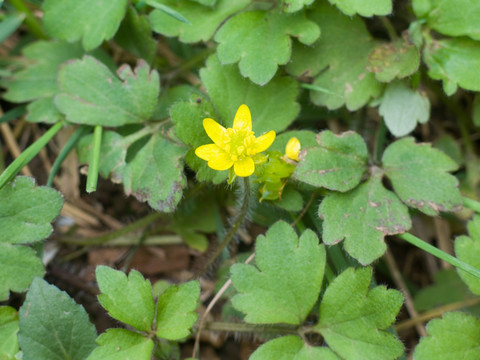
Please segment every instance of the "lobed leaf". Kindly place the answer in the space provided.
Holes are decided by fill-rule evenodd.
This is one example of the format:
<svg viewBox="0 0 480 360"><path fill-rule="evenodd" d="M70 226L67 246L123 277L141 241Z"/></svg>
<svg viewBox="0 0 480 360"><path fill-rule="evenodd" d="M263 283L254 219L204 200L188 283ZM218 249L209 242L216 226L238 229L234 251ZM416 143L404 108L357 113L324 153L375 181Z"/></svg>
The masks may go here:
<svg viewBox="0 0 480 360"><path fill-rule="evenodd" d="M480 358L480 320L470 315L459 312L446 312L441 319L435 319L430 321L427 325L428 336L421 338L420 342L415 349L413 356L413 360L428 360L432 359L441 360L474 360Z"/></svg>
<svg viewBox="0 0 480 360"><path fill-rule="evenodd" d="M232 265L231 272L233 285L239 293L233 297L232 303L235 308L246 314L245 322L257 324L282 323L297 325L303 322L318 298L323 278L326 257L324 246L319 244L317 236L310 230L306 230L299 239L290 225L282 221L278 221L270 227L265 236L261 235L257 238L256 249L256 266L241 264Z"/></svg>
<svg viewBox="0 0 480 360"><path fill-rule="evenodd" d="M174 36L178 37L180 41L187 43L193 43L201 41L206 42L211 38L219 26L230 16L246 7L252 0L238 0L234 1L226 0L219 0L210 7L205 6L186 0L156 0L182 14L191 24L183 23L175 19L159 9L154 10L148 15L154 32L167 36Z"/></svg>
<svg viewBox="0 0 480 360"><path fill-rule="evenodd" d="M417 125L417 122L422 124L428 121L430 113L430 103L428 97L417 90L410 89L403 81L393 81L388 84L381 100L379 111L380 115L384 118L385 123L390 132L397 137L401 137L406 135L413 131Z"/></svg>
<svg viewBox="0 0 480 360"><path fill-rule="evenodd" d="M19 320L18 312L14 308L7 306L0 306L0 339L3 341L0 341L0 359L6 359L13 358L15 354L19 351L17 336Z"/></svg>
<svg viewBox="0 0 480 360"><path fill-rule="evenodd" d="M200 286L198 281L192 281L179 285L173 285L167 288L158 299L156 321L157 328L156 333L157 336L168 340L179 340L189 335L191 328L197 319L197 315L195 312L200 293Z"/></svg>
<svg viewBox="0 0 480 360"><path fill-rule="evenodd" d="M283 7L283 11L287 13L292 13L301 10L306 6L310 5L315 1L313 0L284 0L280 3Z"/></svg>
<svg viewBox="0 0 480 360"><path fill-rule="evenodd" d="M480 215L476 214L472 220L468 222L467 227L469 231L470 237L464 235L460 236L455 239L455 253L458 259L476 268L480 268ZM457 271L463 281L474 294L480 295L480 279L458 268Z"/></svg>
<svg viewBox="0 0 480 360"><path fill-rule="evenodd" d="M301 181L316 187L324 187L331 190L344 192L353 188L359 184L366 170L366 164L368 155L368 151L365 143L362 137L356 133L349 131L340 135L336 135L328 129L319 133L316 138L317 146L310 147L302 151L300 157L300 161L293 174L294 178Z"/></svg>
<svg viewBox="0 0 480 360"><path fill-rule="evenodd" d="M50 36L70 42L81 40L84 49L88 51L98 47L104 40L108 40L113 37L119 26L126 12L128 0L118 0L114 1L106 0L85 0L81 1L73 0L46 0L42 8L44 13L43 20L45 29Z"/></svg>
<svg viewBox="0 0 480 360"><path fill-rule="evenodd" d="M287 71L296 76L304 75L315 76L313 84L317 89L310 92L310 97L313 103L320 106L325 106L329 109L337 109L345 105L350 110L356 110L367 104L372 97L376 97L380 94L382 86L375 78L374 74L366 71L368 55L377 45L372 39L361 18L345 16L326 2L320 2L311 13L310 17L322 28L322 37L312 46L307 47L294 43L291 62L287 66Z"/></svg>
<svg viewBox="0 0 480 360"><path fill-rule="evenodd" d="M358 14L366 17L370 17L374 15L378 16L391 14L392 10L392 0L372 0L368 1L358 0L329 0L329 2L337 6L341 11L347 15L353 15Z"/></svg>
<svg viewBox="0 0 480 360"><path fill-rule="evenodd" d="M154 300L152 294L152 287L149 281L145 279L137 270L131 270L128 276L124 273L105 266L98 266L96 269L96 278L101 293L98 297L100 303L108 312L112 317L129 325L141 331L147 332L151 330L154 317Z"/></svg>
<svg viewBox="0 0 480 360"><path fill-rule="evenodd" d="M33 279L37 276L43 276L45 272L43 264L40 258L36 255L34 250L28 247L22 246L16 246L6 243L0 243L0 302L9 299L9 291L20 292L26 291Z"/></svg>
<svg viewBox="0 0 480 360"><path fill-rule="evenodd" d="M432 40L426 43L423 53L423 59L429 68L428 73L431 78L443 81L443 87L446 94L451 95L456 92L458 86L468 90L480 91L480 72L477 70L480 69L480 42L472 40L468 38L454 38L450 39Z"/></svg>
<svg viewBox="0 0 480 360"><path fill-rule="evenodd" d="M131 194L141 201L147 201L150 206L157 211L166 212L173 212L181 198L186 181L183 169L183 160L186 150L184 146L174 143L170 140L165 138L159 133L155 133L148 141L135 155L133 159L126 165L123 176L124 188L126 195Z"/></svg>
<svg viewBox="0 0 480 360"><path fill-rule="evenodd" d="M415 144L413 138L404 138L393 143L385 150L382 160L384 171L392 183L393 189L403 202L409 206L417 209L431 216L437 215L440 211L456 211L462 207L463 201L458 188L458 180L447 172L456 170L458 166L453 160L439 150L433 148L428 144Z"/></svg>
<svg viewBox="0 0 480 360"><path fill-rule="evenodd" d="M138 360L150 360L152 355L154 344L153 340L143 336L143 335L124 329L117 329L111 328L99 336L96 341L99 346L88 356L87 360L129 360L133 359Z"/></svg>
<svg viewBox="0 0 480 360"><path fill-rule="evenodd" d="M129 66L125 65L119 68L116 77L106 66L90 56L84 56L82 60L73 61L63 67L59 72L58 79L60 90L60 94L56 96L55 102L59 110L66 115L68 121L80 124L110 126L119 126L132 123L142 123L150 119L154 112L160 88L159 75L155 70L150 70L149 66L141 60L133 71Z"/></svg>
<svg viewBox="0 0 480 360"><path fill-rule="evenodd" d="M293 335L290 335L282 337L269 341L262 345L250 356L249 360L313 360L317 359L326 360L341 360L336 354L326 347L318 347L310 346L302 341L299 337Z"/></svg>
<svg viewBox="0 0 480 360"><path fill-rule="evenodd" d="M22 176L17 176L14 181L8 184L0 190L0 243L29 243L42 240L49 236L53 230L51 223L59 214L63 204L63 200L61 194L49 187L35 187L35 179Z"/></svg>
<svg viewBox="0 0 480 360"><path fill-rule="evenodd" d="M319 208L319 215L323 220L323 241L330 245L335 244L345 239L344 247L346 251L363 265L370 264L384 254L386 247L384 240L385 235L391 235L405 232L412 226L407 207L403 205L396 195L383 187L381 180L381 174L374 174L370 179L353 190L346 193L331 193L325 197Z"/></svg>
<svg viewBox="0 0 480 360"><path fill-rule="evenodd" d="M259 86L242 77L235 65L221 65L216 56L211 56L206 63L206 67L200 70L200 77L220 117L217 121L221 122L228 127L232 127L235 114L240 105L247 104L251 111L253 129L257 135L273 130L277 132L285 130L294 120L300 111L300 107L296 101L299 91L297 82L289 77L274 77L267 85Z"/></svg>
<svg viewBox="0 0 480 360"><path fill-rule="evenodd" d="M19 344L23 352L23 360L62 360L66 359L77 360L84 360L95 347L96 329L89 321L86 311L64 292L37 277L33 281L24 303L20 309L20 318L18 338Z"/></svg>
<svg viewBox="0 0 480 360"><path fill-rule="evenodd" d="M303 13L285 14L278 11L251 11L238 14L227 21L218 31L215 36L215 41L219 43L216 51L221 64L232 64L238 62L241 75L250 78L255 84L264 85L272 79L280 65L287 64L291 56L291 37L297 37L300 42L310 45L318 39L320 32L318 25L306 18Z"/></svg>
<svg viewBox="0 0 480 360"><path fill-rule="evenodd" d="M321 334L330 348L343 359L350 360L380 360L397 359L403 352L403 344L392 334L386 330L394 321L402 305L403 298L400 292L396 290L388 290L383 286L379 286L369 289L372 275L372 271L369 267L358 269L349 268L334 279L327 288L320 304L319 322L313 328Z"/></svg>

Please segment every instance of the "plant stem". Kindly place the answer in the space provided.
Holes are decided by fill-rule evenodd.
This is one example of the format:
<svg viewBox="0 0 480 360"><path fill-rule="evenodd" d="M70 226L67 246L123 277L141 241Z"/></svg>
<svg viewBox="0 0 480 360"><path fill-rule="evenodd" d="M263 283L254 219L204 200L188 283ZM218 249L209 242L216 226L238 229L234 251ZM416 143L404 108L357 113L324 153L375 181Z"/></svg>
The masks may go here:
<svg viewBox="0 0 480 360"><path fill-rule="evenodd" d="M24 21L25 25L29 28L30 32L38 39L48 39L48 38L43 29L41 25L37 19L31 11L26 5L23 0L8 0L19 12L23 13L27 16Z"/></svg>
<svg viewBox="0 0 480 360"><path fill-rule="evenodd" d="M243 177L243 195L242 204L241 208L228 232L211 255L208 258L206 263L203 267L199 275L203 274L212 264L234 237L242 224L245 218L248 211L250 198L250 185L248 177Z"/></svg>
<svg viewBox="0 0 480 360"><path fill-rule="evenodd" d="M422 240L413 235L409 233L404 233L397 236L415 246L452 265L460 269L465 271L474 276L480 279L480 271L474 267L466 263L451 255L444 252Z"/></svg>
<svg viewBox="0 0 480 360"><path fill-rule="evenodd" d="M243 323L214 322L206 323L205 324L203 329L213 331L232 332L245 332L258 334L287 335L289 334L298 335L299 331L298 332L299 327L297 326L277 324L271 325L263 325Z"/></svg>
<svg viewBox="0 0 480 360"><path fill-rule="evenodd" d="M99 164L100 158L100 153L102 138L103 127L97 124L94 129L94 133L92 143L92 150L90 159L89 164L86 187L86 192L90 193L96 190L98 179Z"/></svg>
<svg viewBox="0 0 480 360"><path fill-rule="evenodd" d="M60 152L54 163L50 172L49 177L47 181L47 186L52 186L54 177L65 159L70 153L76 145L78 141L90 128L90 127L83 125L79 127L69 139L68 141Z"/></svg>
<svg viewBox="0 0 480 360"><path fill-rule="evenodd" d="M398 36L394 27L388 18L389 17L384 16L380 16L380 19L387 32L388 35L391 41L394 41L398 39Z"/></svg>
<svg viewBox="0 0 480 360"><path fill-rule="evenodd" d="M19 157L14 160L0 176L0 190L19 173L18 172L34 158L39 152L57 133L64 125L60 122L52 126L48 131L21 153Z"/></svg>
<svg viewBox="0 0 480 360"><path fill-rule="evenodd" d="M476 211L474 212L480 213L480 202L470 198L464 196L463 198L463 202L464 206L470 209Z"/></svg>

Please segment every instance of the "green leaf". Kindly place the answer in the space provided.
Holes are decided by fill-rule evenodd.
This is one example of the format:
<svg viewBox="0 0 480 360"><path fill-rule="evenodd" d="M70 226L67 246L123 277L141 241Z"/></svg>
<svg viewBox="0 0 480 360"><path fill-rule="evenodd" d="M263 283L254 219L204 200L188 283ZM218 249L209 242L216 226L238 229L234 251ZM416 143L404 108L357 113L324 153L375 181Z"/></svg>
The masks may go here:
<svg viewBox="0 0 480 360"><path fill-rule="evenodd" d="M16 246L6 243L0 243L0 302L8 299L10 290L16 292L21 292L25 291L36 276L43 276L45 271L42 261L31 248L23 246Z"/></svg>
<svg viewBox="0 0 480 360"><path fill-rule="evenodd" d="M412 0L413 9L418 17L425 18L428 26L442 34L452 36L469 36L475 40L480 40L480 24L478 20L480 16L480 3L476 1L464 0L451 1L445 0Z"/></svg>
<svg viewBox="0 0 480 360"><path fill-rule="evenodd" d="M462 261L477 268L480 268L480 215L476 214L472 220L468 222L467 227L469 231L470 237L462 235L455 239L455 255ZM458 273L465 283L474 294L480 295L480 279L469 274L462 270L458 270Z"/></svg>
<svg viewBox="0 0 480 360"><path fill-rule="evenodd" d="M469 291L467 286L462 281L455 269L444 269L435 273L434 278L434 284L428 287L421 289L416 295L414 300L415 308L416 310L421 312L429 310L456 302L472 299L475 296ZM464 310L473 310L471 308ZM465 261L465 258L460 260Z"/></svg>
<svg viewBox="0 0 480 360"><path fill-rule="evenodd" d="M317 300L323 279L326 256L324 246L318 243L318 239L314 232L307 229L299 239L291 226L280 220L270 227L265 236L261 235L257 238L256 247L256 266L241 264L232 265L231 272L233 284L239 293L233 297L232 304L238 310L246 314L245 322L257 324L282 323L297 325L303 322Z"/></svg>
<svg viewBox="0 0 480 360"><path fill-rule="evenodd" d="M129 360L133 359L140 360L150 360L152 355L154 344L153 340L145 337L140 334L124 329L108 329L105 333L101 334L96 341L99 347L95 348L92 353L88 356L87 360Z"/></svg>
<svg viewBox="0 0 480 360"><path fill-rule="evenodd" d="M0 243L28 243L42 240L50 235L53 229L50 223L58 216L63 205L62 195L53 189L48 187L35 187L35 182L33 178L20 176L0 190Z"/></svg>
<svg viewBox="0 0 480 360"><path fill-rule="evenodd" d="M128 4L127 0L118 0L114 1L106 0L85 0L81 1L73 0L46 0L42 6L44 13L43 18L45 29L50 36L70 42L73 42L81 39L84 49L88 51L98 47L104 40L108 40L113 37L119 26L125 14Z"/></svg>
<svg viewBox="0 0 480 360"><path fill-rule="evenodd" d="M374 48L369 55L367 62L367 70L374 73L377 80L383 82L389 82L396 78L404 78L414 73L418 70L420 63L420 55L417 47L412 44L409 39L404 37L391 43L387 43L381 44Z"/></svg>
<svg viewBox="0 0 480 360"><path fill-rule="evenodd" d="M331 193L323 200L319 208L319 216L324 219L323 226L323 240L326 244L333 245L345 238L344 248L354 258L364 265L369 264L384 254L386 247L383 236L403 233L411 227L411 223L407 207L403 205L396 195L384 188L381 181L381 174L374 174L370 179L353 190L346 193Z"/></svg>
<svg viewBox="0 0 480 360"><path fill-rule="evenodd" d="M17 30L24 20L27 14L19 12L21 13L14 13L11 15L5 16L0 24L0 44L6 39L13 33ZM1 7L1 2L0 5Z"/></svg>
<svg viewBox="0 0 480 360"><path fill-rule="evenodd" d="M129 7L125 17L115 37L115 41L122 47L134 55L145 60L151 64L155 56L157 48L157 44L152 35L149 20L145 16L139 15L133 7Z"/></svg>
<svg viewBox="0 0 480 360"><path fill-rule="evenodd" d="M141 331L147 332L151 330L154 317L154 300L152 294L152 287L149 281L145 279L137 270L131 270L128 276L124 273L105 266L98 266L96 269L96 277L101 294L98 297L100 303L108 312L112 317L129 325Z"/></svg>
<svg viewBox="0 0 480 360"><path fill-rule="evenodd" d="M478 94L476 94L474 99L473 106L473 112L472 116L473 122L476 127L480 127L480 95Z"/></svg>
<svg viewBox="0 0 480 360"><path fill-rule="evenodd" d="M64 292L37 277L33 281L24 303L20 310L20 318L18 340L25 360L84 360L95 347L96 330L94 326L89 321L86 311Z"/></svg>
<svg viewBox="0 0 480 360"><path fill-rule="evenodd" d="M200 293L200 286L197 280L179 285L173 285L166 289L158 299L156 320L157 328L156 335L167 340L179 340L188 336L191 328L197 319L197 315L195 312Z"/></svg>
<svg viewBox="0 0 480 360"><path fill-rule="evenodd" d="M56 109L53 103L53 96L58 93L57 74L60 65L68 60L79 58L84 54L83 50L79 44L69 44L62 42L37 41L27 46L23 49L23 54L27 61L28 66L17 72L3 84L8 90L2 95L5 100L18 103L34 101L29 106L29 113L26 119L33 122L39 122L44 121L50 123L58 122L60 114ZM48 111L51 117L43 116ZM38 111L40 107L43 111Z"/></svg>
<svg viewBox="0 0 480 360"><path fill-rule="evenodd" d="M313 131L305 130L295 130L291 131L288 131L276 136L275 140L271 147L267 150L272 151L278 151L285 154L285 148L288 142L292 137L296 137L300 141L301 149L305 149L311 147L317 146L318 144L316 140L316 135Z"/></svg>
<svg viewBox="0 0 480 360"><path fill-rule="evenodd" d="M461 147L458 141L452 136L448 134L444 134L438 138L434 141L433 146L446 154L456 162L459 166L463 165L466 161L462 153Z"/></svg>
<svg viewBox="0 0 480 360"><path fill-rule="evenodd" d="M216 56L212 56L207 60L206 67L200 70L200 77L220 117L217 121L228 127L232 127L235 114L240 105L245 104L249 107L252 115L252 126L257 136L272 130L279 132L286 129L294 120L299 112L301 106L295 101L299 91L297 82L289 77L275 77L266 86L259 86L242 77L239 73L237 67L233 65L222 66Z"/></svg>
<svg viewBox="0 0 480 360"><path fill-rule="evenodd" d="M192 1L196 2L205 6L214 6L217 2L217 0L189 0Z"/></svg>
<svg viewBox="0 0 480 360"><path fill-rule="evenodd" d="M414 360L429 360L433 359L438 360L474 360L480 358L480 320L470 315L459 312L446 312L441 319L434 319L428 323L427 328L428 336L421 338L420 342L414 350Z"/></svg>
<svg viewBox="0 0 480 360"><path fill-rule="evenodd" d="M415 144L413 138L405 138L392 143L383 154L382 162L385 173L392 183L394 191L404 203L431 216L437 215L441 211L456 211L460 209L463 203L461 195L458 189L458 180L447 172L457 170L457 164L441 151L433 148L428 144Z"/></svg>
<svg viewBox="0 0 480 360"><path fill-rule="evenodd" d="M392 0L371 0L367 1L359 0L329 0L329 2L337 6L341 11L347 15L353 15L358 14L366 17L370 17L374 15L387 15L391 14L392 10Z"/></svg>
<svg viewBox="0 0 480 360"><path fill-rule="evenodd" d="M317 146L308 148L302 151L299 164L297 166L293 175L296 179L316 187L323 187L332 190L344 192L353 188L359 184L366 169L368 153L366 145L362 137L356 133L349 131L340 135L336 135L328 129L318 134L316 139Z"/></svg>
<svg viewBox="0 0 480 360"><path fill-rule="evenodd" d="M152 7L156 9L158 9L164 12L164 13L177 20L188 25L191 25L191 22L180 13L170 7L163 4L162 4L161 0L146 0L147 4Z"/></svg>
<svg viewBox="0 0 480 360"><path fill-rule="evenodd" d="M375 48L376 44L372 39L361 18L345 16L325 2L321 2L309 16L322 27L322 36L314 46L308 47L294 43L292 59L286 68L290 73L297 76L303 75L316 76L313 85L326 90L321 92L317 91L310 91L311 100L317 105L324 106L330 109L336 109L345 105L350 110L356 110L367 104L372 97L376 97L380 94L382 86L375 78L374 74L366 71L368 55Z"/></svg>
<svg viewBox="0 0 480 360"><path fill-rule="evenodd" d="M216 33L215 40L220 44L217 48L217 54L222 64L230 64L239 62L239 68L242 76L250 78L255 84L264 85L270 81L276 73L278 66L287 64L291 56L292 37L297 37L301 43L310 45L318 39L320 32L318 25L306 18L303 13L285 14L278 11L251 11L238 14L227 21Z"/></svg>
<svg viewBox="0 0 480 360"><path fill-rule="evenodd" d="M213 35L222 22L224 22L226 18L247 6L252 0L238 0L234 1L226 0L218 0L214 6L208 7L186 0L158 0L158 1L183 15L192 24L188 24L180 22L159 9L154 10L148 15L154 32L167 36L177 36L181 42L192 43L201 41L205 42L209 40Z"/></svg>
<svg viewBox="0 0 480 360"><path fill-rule="evenodd" d="M123 178L125 193L128 195L133 194L139 201L147 201L150 206L157 211L166 212L173 212L181 198L186 182L183 170L183 158L186 152L186 148L163 137L161 133L156 133L148 141L136 154L134 158L126 165Z"/></svg>
<svg viewBox="0 0 480 360"><path fill-rule="evenodd" d="M397 359L403 352L403 345L395 336L385 330L393 323L402 305L403 298L400 292L396 290L388 290L383 286L379 286L369 289L372 275L372 268L363 268L356 270L352 268L348 268L329 285L323 297L320 306L319 323L313 328L322 335L329 347L343 359L350 360L380 360Z"/></svg>
<svg viewBox="0 0 480 360"><path fill-rule="evenodd" d="M291 13L301 10L306 6L310 5L315 1L313 0L283 0L281 3L284 12Z"/></svg>
<svg viewBox="0 0 480 360"><path fill-rule="evenodd" d="M55 99L56 104L60 111L64 113L69 121L74 123L91 125L116 126L132 123L141 123L150 119L155 109L160 88L159 76L156 70L150 70L149 66L143 61L139 61L134 71L127 65L120 67L117 72L118 77L112 73L106 66L90 56L84 56L82 60L70 62L61 69L58 76L59 85L61 93Z"/></svg>
<svg viewBox="0 0 480 360"><path fill-rule="evenodd" d="M17 337L19 318L17 311L13 308L8 306L0 306L0 339L3 339L0 342L0 358L3 359L3 356L9 356L13 357L19 350Z"/></svg>
<svg viewBox="0 0 480 360"><path fill-rule="evenodd" d="M443 81L443 87L446 94L451 95L456 92L458 86L468 90L480 91L480 43L467 38L454 38L452 39L430 40L424 48L423 54L423 58L429 69L428 73L431 78Z"/></svg>
<svg viewBox="0 0 480 360"><path fill-rule="evenodd" d="M381 100L379 111L380 115L384 118L385 123L390 132L397 137L401 137L406 135L413 131L418 123L426 123L430 115L430 103L428 97L417 90L410 89L403 81L393 81L387 85L385 92Z"/></svg>
<svg viewBox="0 0 480 360"><path fill-rule="evenodd" d="M313 347L306 344L298 337L293 335L281 337L270 341L262 345L250 356L249 360L314 360L318 359L325 360L341 360L338 356L329 349L325 347Z"/></svg>

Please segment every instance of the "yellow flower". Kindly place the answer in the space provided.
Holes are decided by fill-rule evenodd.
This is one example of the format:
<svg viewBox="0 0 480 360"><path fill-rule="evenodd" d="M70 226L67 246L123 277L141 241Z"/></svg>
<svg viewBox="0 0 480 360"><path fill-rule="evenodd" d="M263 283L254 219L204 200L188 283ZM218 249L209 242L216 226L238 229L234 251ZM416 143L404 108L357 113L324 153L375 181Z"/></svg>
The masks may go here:
<svg viewBox="0 0 480 360"><path fill-rule="evenodd" d="M285 149L285 153L287 157L288 158L297 161L299 161L299 154L301 147L300 141L296 138L292 136L288 142Z"/></svg>
<svg viewBox="0 0 480 360"><path fill-rule="evenodd" d="M229 169L233 166L234 171L237 176L243 177L247 177L253 174L255 170L255 165L254 156L270 147L274 140L276 135L273 130L257 138L252 130L252 123L250 111L247 105L241 105L238 109L234 119L233 128L225 128L212 119L206 117L203 121L203 125L207 134L214 143L201 146L195 149L195 154L202 159L208 161L208 166L215 170L225 170Z"/></svg>

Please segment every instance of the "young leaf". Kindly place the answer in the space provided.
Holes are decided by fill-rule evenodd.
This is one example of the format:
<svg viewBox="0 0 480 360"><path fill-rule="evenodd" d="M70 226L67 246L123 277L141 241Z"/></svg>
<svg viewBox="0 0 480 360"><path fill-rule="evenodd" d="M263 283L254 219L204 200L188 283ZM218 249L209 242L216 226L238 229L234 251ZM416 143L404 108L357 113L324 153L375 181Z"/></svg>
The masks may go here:
<svg viewBox="0 0 480 360"><path fill-rule="evenodd" d="M383 116L386 126L393 135L397 137L401 137L408 134L415 129L417 123L427 123L430 113L430 103L427 96L410 88L403 81L393 81L387 85L385 92L381 100L379 111L380 115Z"/></svg>
<svg viewBox="0 0 480 360"><path fill-rule="evenodd" d="M49 187L35 187L35 182L33 178L20 176L0 190L0 243L29 243L42 240L50 235L53 229L50 223L58 216L63 205L63 200L61 194Z"/></svg>
<svg viewBox="0 0 480 360"><path fill-rule="evenodd" d="M181 42L192 43L201 41L205 42L209 40L223 21L228 17L247 6L252 0L238 0L234 1L226 0L218 0L214 6L208 7L197 4L187 0L156 0L182 14L191 24L184 23L180 22L159 9L154 10L149 14L149 18L152 25L152 30L166 36L177 36Z"/></svg>
<svg viewBox="0 0 480 360"><path fill-rule="evenodd" d="M317 236L310 230L306 230L299 239L290 225L282 221L277 221L267 232L265 236L261 235L257 238L256 249L256 266L241 264L232 265L231 272L233 284L239 293L232 298L233 307L246 314L245 321L253 324L283 323L297 325L303 322L318 298L324 273L325 261L325 247L319 244Z"/></svg>
<svg viewBox="0 0 480 360"><path fill-rule="evenodd" d="M279 65L285 65L291 58L291 37L297 37L301 43L310 45L318 39L320 32L318 25L307 19L303 13L286 14L275 11L251 11L238 14L227 21L218 31L215 36L215 40L219 43L217 54L222 64L230 64L239 62L240 73L258 85L264 85L272 79L276 72Z"/></svg>
<svg viewBox="0 0 480 360"><path fill-rule="evenodd" d="M157 211L168 212L172 212L180 200L186 180L183 170L183 158L186 152L186 148L173 142L163 137L161 133L156 133L150 139L136 154L134 158L126 165L123 178L125 193L128 195L133 194L139 201L147 201L150 206Z"/></svg>
<svg viewBox="0 0 480 360"><path fill-rule="evenodd" d="M301 10L306 6L310 5L315 1L313 0L283 0L281 3L283 7L283 11L287 13L292 13Z"/></svg>
<svg viewBox="0 0 480 360"><path fill-rule="evenodd" d="M62 360L66 359L77 360L84 360L95 347L96 330L94 326L89 321L86 311L64 292L37 277L33 281L24 303L20 310L20 318L18 340L25 360Z"/></svg>
<svg viewBox="0 0 480 360"><path fill-rule="evenodd" d="M325 347L314 347L306 344L298 337L293 335L290 335L282 337L269 341L262 345L250 356L249 360L312 360L316 359L327 360L341 360L338 356L329 349Z"/></svg>
<svg viewBox="0 0 480 360"><path fill-rule="evenodd" d="M383 155L382 162L385 173L391 181L395 192L404 203L421 211L430 216L435 216L441 211L456 211L461 208L463 203L461 195L458 189L458 180L447 172L457 170L457 164L445 154L427 144L415 144L413 138L405 138L395 142L388 147Z"/></svg>
<svg viewBox="0 0 480 360"><path fill-rule="evenodd" d="M197 318L195 311L200 293L200 286L197 280L179 285L173 285L166 289L158 299L156 322L157 328L156 335L167 340L179 340L186 337L190 334L190 330Z"/></svg>
<svg viewBox="0 0 480 360"><path fill-rule="evenodd" d="M367 63L367 70L374 73L377 80L383 82L389 82L396 78L404 78L412 74L418 70L420 63L420 55L417 47L412 44L409 39L405 38L405 37L391 43L386 43L376 46L369 55Z"/></svg>
<svg viewBox="0 0 480 360"><path fill-rule="evenodd" d="M9 357L13 357L19 350L17 337L19 318L17 311L13 308L8 306L0 306L0 358L3 359L9 359Z"/></svg>
<svg viewBox="0 0 480 360"><path fill-rule="evenodd" d="M241 76L236 65L221 65L216 56L211 56L206 63L206 67L200 70L200 77L220 117L220 119L227 128L232 126L235 113L240 105L247 104L251 111L253 131L258 135L271 130L278 132L285 130L294 120L299 113L300 107L296 100L299 92L298 83L289 77L274 77L266 86L259 86Z"/></svg>
<svg viewBox="0 0 480 360"><path fill-rule="evenodd" d="M362 137L356 133L349 131L337 136L329 130L325 130L318 134L316 139L318 146L308 148L303 151L300 156L300 161L295 170L293 175L296 179L316 187L324 187L331 190L344 192L350 190L359 184L366 169L366 164L368 155L368 151L365 143Z"/></svg>
<svg viewBox="0 0 480 360"><path fill-rule="evenodd" d="M472 360L480 358L480 320L470 315L459 312L446 312L441 319L434 319L428 323L427 328L428 336L421 338L420 342L415 349L413 356L415 360L455 360L459 359L468 360Z"/></svg>
<svg viewBox="0 0 480 360"><path fill-rule="evenodd" d="M325 91L318 91L314 90L310 92L311 99L315 104L333 109L346 105L349 110L356 110L367 104L372 97L376 97L381 93L382 85L375 79L374 74L366 70L368 56L376 45L360 18L345 16L326 2L320 2L309 16L322 27L322 35L319 40L314 46L308 47L298 44L294 44L291 62L287 66L287 70L295 76L305 75L316 76L313 85Z"/></svg>
<svg viewBox="0 0 480 360"><path fill-rule="evenodd" d="M151 64L155 56L157 48L156 42L152 36L152 33L148 19L144 15L139 15L133 7L129 7L125 17L115 37L115 42L134 55L145 60Z"/></svg>
<svg viewBox="0 0 480 360"><path fill-rule="evenodd" d="M106 66L90 56L84 56L82 60L73 61L64 66L59 72L58 79L60 90L60 94L56 96L55 102L60 111L66 115L68 121L80 124L110 126L119 126L131 123L141 123L147 121L153 115L160 89L159 75L156 70L151 70L144 61L139 61L134 71L127 65L120 67L117 72L118 77L113 74Z"/></svg>
<svg viewBox="0 0 480 360"><path fill-rule="evenodd" d="M16 292L21 292L25 291L36 276L43 276L45 271L41 260L31 248L23 246L14 246L10 244L0 242L0 302L8 299L10 290Z"/></svg>
<svg viewBox="0 0 480 360"><path fill-rule="evenodd" d="M329 0L329 2L337 6L341 11L347 15L353 15L358 14L362 16L369 17L376 15L378 16L383 15L387 15L391 14L392 10L392 0L371 0L367 1L359 0Z"/></svg>
<svg viewBox="0 0 480 360"><path fill-rule="evenodd" d="M118 0L114 1L106 0L85 0L81 1L73 0L46 0L43 5L43 9L44 13L43 18L45 29L49 35L56 38L73 42L81 39L84 49L88 51L97 47L105 40L111 39L117 30L124 16L128 4L127 0Z"/></svg>
<svg viewBox="0 0 480 360"><path fill-rule="evenodd" d="M149 281L145 279L138 271L132 270L128 276L124 273L105 266L98 266L96 269L96 276L99 288L101 293L98 297L100 303L108 312L112 317L129 325L141 331L147 332L151 330L154 317L154 300L152 294L152 287Z"/></svg>
<svg viewBox="0 0 480 360"><path fill-rule="evenodd" d="M27 46L23 49L23 53L29 65L23 69L14 73L12 77L6 80L3 84L8 90L3 94L3 98L9 101L19 103L32 101L28 106L28 111L27 120L34 122L41 122L54 123L58 121L61 115L57 110L53 102L53 96L58 93L57 74L59 66L67 60L79 58L84 54L83 50L79 44L69 44L62 42L37 41Z"/></svg>
<svg viewBox="0 0 480 360"><path fill-rule="evenodd" d="M477 70L480 69L480 42L465 38L454 38L452 39L432 40L428 42L423 51L424 60L429 69L428 73L431 78L443 81L443 87L446 94L451 95L456 92L458 86L468 90L480 91L480 72Z"/></svg>
<svg viewBox="0 0 480 360"><path fill-rule="evenodd" d="M425 18L428 26L442 34L452 36L469 36L475 40L480 40L480 24L478 20L480 16L480 3L476 1L464 0L457 0L453 2L441 0L431 0L427 1L421 0L413 0L412 3L414 12L418 17Z"/></svg>
<svg viewBox="0 0 480 360"><path fill-rule="evenodd" d="M322 335L329 347L343 359L350 360L380 360L397 359L403 352L403 345L395 336L385 330L393 323L399 311L403 301L401 293L396 290L388 290L383 286L379 286L369 289L372 275L372 268L363 268L356 270L350 267L337 277L329 286L325 292L320 305L319 323L313 328Z"/></svg>
<svg viewBox="0 0 480 360"><path fill-rule="evenodd" d="M99 346L88 356L87 360L129 360L133 359L138 360L150 360L152 355L154 344L153 340L145 337L140 334L124 329L108 329L107 331L99 336L96 341Z"/></svg>
<svg viewBox="0 0 480 360"><path fill-rule="evenodd" d="M475 215L473 220L469 221L467 225L469 231L470 237L466 236L461 236L455 239L455 255L461 260L477 268L480 268L480 215ZM480 295L480 279L469 274L462 270L457 270L459 275L469 288L474 294Z"/></svg>
<svg viewBox="0 0 480 360"><path fill-rule="evenodd" d="M384 254L386 247L383 236L403 233L411 227L411 223L407 207L403 205L396 195L384 188L381 182L381 174L375 174L367 181L348 193L331 193L323 200L319 208L319 216L324 219L323 226L323 239L326 244L335 244L345 238L344 248L347 252L361 263L365 265L369 264Z"/></svg>

